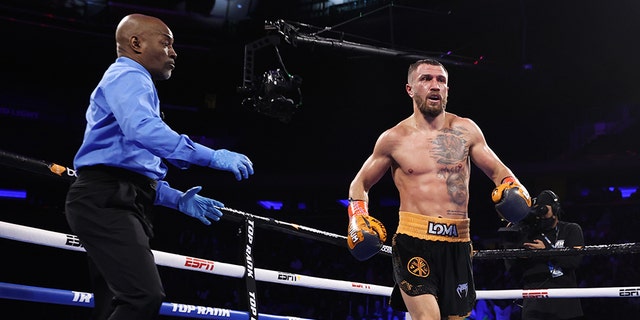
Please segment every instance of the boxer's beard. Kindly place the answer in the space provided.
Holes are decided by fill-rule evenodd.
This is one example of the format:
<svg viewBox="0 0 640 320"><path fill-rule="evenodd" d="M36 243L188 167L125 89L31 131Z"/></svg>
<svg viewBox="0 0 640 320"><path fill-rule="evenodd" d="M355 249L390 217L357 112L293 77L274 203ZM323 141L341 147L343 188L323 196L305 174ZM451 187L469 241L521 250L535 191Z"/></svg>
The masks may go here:
<svg viewBox="0 0 640 320"><path fill-rule="evenodd" d="M447 101L445 97L438 103L434 104L430 104L428 99L425 99L421 97L414 97L415 101L421 113L425 116L432 117L434 118L441 114L445 109Z"/></svg>

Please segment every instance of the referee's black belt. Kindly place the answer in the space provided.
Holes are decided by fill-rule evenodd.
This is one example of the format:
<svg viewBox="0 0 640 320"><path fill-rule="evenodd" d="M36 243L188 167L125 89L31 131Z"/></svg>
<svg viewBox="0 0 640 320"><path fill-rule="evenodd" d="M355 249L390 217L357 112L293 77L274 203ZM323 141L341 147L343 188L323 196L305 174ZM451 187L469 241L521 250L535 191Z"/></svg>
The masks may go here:
<svg viewBox="0 0 640 320"><path fill-rule="evenodd" d="M82 167L77 170L77 174L80 178L84 174L90 175L95 173L100 174L106 174L117 178L123 180L128 181L137 185L144 188L150 187L155 191L157 186L157 181L139 173L129 170L121 168L111 166L103 165L94 165L90 166Z"/></svg>

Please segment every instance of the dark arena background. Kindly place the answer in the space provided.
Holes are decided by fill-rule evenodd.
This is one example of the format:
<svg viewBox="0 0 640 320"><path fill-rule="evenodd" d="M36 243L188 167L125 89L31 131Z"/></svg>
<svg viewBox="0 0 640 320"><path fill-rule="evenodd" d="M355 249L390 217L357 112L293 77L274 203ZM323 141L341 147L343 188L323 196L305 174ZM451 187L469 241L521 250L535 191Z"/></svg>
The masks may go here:
<svg viewBox="0 0 640 320"><path fill-rule="evenodd" d="M474 120L481 127L489 145L534 195L548 188L558 193L565 213L562 220L581 224L586 246L595 250L585 255L577 272L579 288L624 288L625 295L582 297L584 319L629 319L640 313L640 269L635 243L640 241L640 153L640 91L638 85L640 46L640 2L629 0L606 2L592 0L394 1L239 0L89 1L5 0L0 3L0 28L3 40L0 97L0 170L0 222L71 235L64 216L64 197L71 180L35 169L40 161L69 167L83 136L85 111L91 91L115 56L114 32L117 21L130 12L146 13L163 19L174 32L178 63L171 79L157 84L165 120L173 129L215 149L224 148L247 154L254 163L255 176L238 183L231 174L195 167L185 171L171 167L167 179L178 190L203 185L202 194L257 218L253 233L252 268L279 271L280 282L248 281L243 277L175 269L170 262L159 267L169 301L183 306L201 306L250 313L253 306L261 314L316 319L403 319L406 315L387 309L388 296L360 291L370 285L392 287L390 255L383 253L361 263L350 255L342 238L346 234L347 212L344 203L351 180L371 150L379 133L411 114L411 102L404 89L408 64L424 56L442 60L450 74L448 111ZM207 262L245 266L247 231L243 216L227 211L225 218L209 227L174 210L157 207L153 250L200 259L199 269L207 269ZM84 253L19 241L3 234L1 284L91 293ZM502 249L498 229L503 226L490 199L493 183L473 166L469 210L474 249L481 252ZM2 312L20 319L87 319L91 310L85 306L8 297L9 288L0 288ZM505 270L503 258L474 258L477 290L522 289L522 284ZM391 231L396 229L398 197L389 174L371 190L369 209ZM507 319L520 319L521 298L477 300L489 309L511 310ZM263 85L264 74L284 74L287 85L277 92L282 99L269 102L270 88ZM255 285L257 306L247 299L247 287ZM289 285L306 276L312 277L313 286ZM347 281L352 291L333 288L334 280ZM472 319L497 319L494 311L480 318L480 306ZM171 320L188 315L161 315Z"/></svg>

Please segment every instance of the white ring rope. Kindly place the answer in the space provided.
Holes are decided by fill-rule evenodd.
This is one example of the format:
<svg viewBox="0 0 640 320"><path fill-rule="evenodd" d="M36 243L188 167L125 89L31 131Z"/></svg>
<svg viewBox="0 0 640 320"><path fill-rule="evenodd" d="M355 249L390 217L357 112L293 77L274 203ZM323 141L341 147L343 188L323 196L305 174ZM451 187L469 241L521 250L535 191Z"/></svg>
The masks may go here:
<svg viewBox="0 0 640 320"><path fill-rule="evenodd" d="M512 299L535 298L590 298L599 297L622 298L636 298L640 296L640 286L624 287L569 288L537 289L487 290L477 290L477 299ZM374 295L391 296L392 287L378 285L322 278L264 269L256 268L255 273L256 280L304 287ZM75 235L60 233L0 221L0 237L13 240L69 250L84 251ZM157 265L187 270L239 278L244 276L245 268L242 266L153 250Z"/></svg>
<svg viewBox="0 0 640 320"><path fill-rule="evenodd" d="M314 277L305 275L255 268L255 278L260 281L312 288L385 296L390 296L393 288L378 285ZM0 221L0 236L8 239L64 249L68 250L83 251L77 236L18 225ZM243 278L246 267L237 265L153 250L156 264L163 266L174 268L207 273L238 278Z"/></svg>

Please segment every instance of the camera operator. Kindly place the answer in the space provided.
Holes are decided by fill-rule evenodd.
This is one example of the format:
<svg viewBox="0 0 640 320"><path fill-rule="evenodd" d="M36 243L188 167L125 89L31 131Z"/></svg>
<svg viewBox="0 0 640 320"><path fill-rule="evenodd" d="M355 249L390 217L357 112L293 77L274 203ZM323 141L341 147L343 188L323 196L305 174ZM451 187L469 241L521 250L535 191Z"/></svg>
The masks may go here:
<svg viewBox="0 0 640 320"><path fill-rule="evenodd" d="M534 250L544 250L552 248L580 248L584 246L583 230L579 224L560 220L562 209L557 195L550 190L543 190L533 201L530 213L521 221L499 229L499 233L503 238L505 248L524 248ZM575 271L582 261L582 255L559 255L557 256L543 256L513 259L505 259L506 270L515 275L521 275L524 289L570 288L577 287ZM582 319L583 314L580 298L528 298L523 300L522 311L522 320Z"/></svg>

